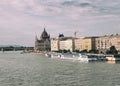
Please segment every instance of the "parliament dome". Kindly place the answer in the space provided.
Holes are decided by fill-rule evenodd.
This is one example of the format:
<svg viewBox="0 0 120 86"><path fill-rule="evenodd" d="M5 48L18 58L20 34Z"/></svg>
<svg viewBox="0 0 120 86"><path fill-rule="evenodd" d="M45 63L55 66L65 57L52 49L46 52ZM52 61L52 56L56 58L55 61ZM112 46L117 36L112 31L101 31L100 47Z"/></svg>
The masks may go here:
<svg viewBox="0 0 120 86"><path fill-rule="evenodd" d="M40 38L43 40L44 39L49 39L49 36L44 27L44 31L42 33Z"/></svg>

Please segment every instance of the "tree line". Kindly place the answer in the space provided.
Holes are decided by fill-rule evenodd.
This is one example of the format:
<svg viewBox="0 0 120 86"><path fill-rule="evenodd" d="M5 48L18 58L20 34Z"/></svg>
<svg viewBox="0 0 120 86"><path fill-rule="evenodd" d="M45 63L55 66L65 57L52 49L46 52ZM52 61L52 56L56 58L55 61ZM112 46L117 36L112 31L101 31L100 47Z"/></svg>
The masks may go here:
<svg viewBox="0 0 120 86"><path fill-rule="evenodd" d="M82 51L78 50L74 50L73 52L80 53L92 53L97 54L102 53L104 52L99 52L99 50L88 50L90 51L86 50L80 50ZM118 54L118 52L116 48L114 47L116 46L111 46L110 49L109 49L105 52L103 53L108 54ZM62 53L70 53L70 50L64 50L66 49L57 51L55 52Z"/></svg>
<svg viewBox="0 0 120 86"><path fill-rule="evenodd" d="M22 46L18 47L10 46L6 46L8 47L0 47L0 51L12 51L25 50L33 50L35 48L33 47L26 47Z"/></svg>

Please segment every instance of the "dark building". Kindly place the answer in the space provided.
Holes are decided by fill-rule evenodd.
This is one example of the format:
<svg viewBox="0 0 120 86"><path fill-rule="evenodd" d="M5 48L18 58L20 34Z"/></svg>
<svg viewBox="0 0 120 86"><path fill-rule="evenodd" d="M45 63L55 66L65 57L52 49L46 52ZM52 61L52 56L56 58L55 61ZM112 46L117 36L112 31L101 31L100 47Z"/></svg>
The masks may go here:
<svg viewBox="0 0 120 86"><path fill-rule="evenodd" d="M46 51L50 51L50 34L49 36L45 29L44 27L44 30L41 35L40 37L40 41L37 37L36 35L35 40L35 44L34 51L37 52Z"/></svg>

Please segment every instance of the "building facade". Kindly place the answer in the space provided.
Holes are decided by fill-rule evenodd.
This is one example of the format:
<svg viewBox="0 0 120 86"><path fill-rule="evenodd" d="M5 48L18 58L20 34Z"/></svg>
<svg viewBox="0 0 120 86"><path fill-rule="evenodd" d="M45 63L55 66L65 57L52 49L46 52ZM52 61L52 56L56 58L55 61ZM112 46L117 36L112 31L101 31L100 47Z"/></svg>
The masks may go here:
<svg viewBox="0 0 120 86"><path fill-rule="evenodd" d="M42 33L40 37L40 41L37 37L36 35L35 39L35 43L34 50L36 52L46 51L50 51L51 50L50 47L51 49L50 44L50 34L49 36L45 29L44 27L44 31Z"/></svg>
<svg viewBox="0 0 120 86"><path fill-rule="evenodd" d="M115 47L120 54L120 35L115 35L117 36L111 36L110 39L110 44L111 46L115 46Z"/></svg>
<svg viewBox="0 0 120 86"><path fill-rule="evenodd" d="M64 35L62 34L58 34L60 35L56 38L52 38L51 41L51 51L59 51L60 49L60 39L64 38Z"/></svg>
<svg viewBox="0 0 120 86"><path fill-rule="evenodd" d="M83 48L82 49L83 45L82 47L83 44L82 41L83 43L83 38L76 38L75 41L75 50L79 50L80 52Z"/></svg>
<svg viewBox="0 0 120 86"><path fill-rule="evenodd" d="M102 36L98 38L96 38L96 50L99 50L99 53L104 53L109 49L111 45L110 41L110 37L108 36Z"/></svg>
<svg viewBox="0 0 120 86"><path fill-rule="evenodd" d="M51 40L51 51L59 51L59 40L54 38L52 39Z"/></svg>
<svg viewBox="0 0 120 86"><path fill-rule="evenodd" d="M64 37L64 35L63 34L59 34L59 37L57 38L53 38L51 41L51 51L55 51L64 50L70 50L71 52L75 49L74 44L74 38L72 37Z"/></svg>
<svg viewBox="0 0 120 86"><path fill-rule="evenodd" d="M66 37L61 39L60 38L59 46L60 50L70 50L71 52L74 51L74 39L71 37Z"/></svg>
<svg viewBox="0 0 120 86"><path fill-rule="evenodd" d="M87 51L91 50L95 50L96 48L96 44L95 46L96 42L95 39L99 37L86 37L82 39L82 45L81 50L87 50Z"/></svg>
<svg viewBox="0 0 120 86"><path fill-rule="evenodd" d="M55 38L51 40L51 51L67 50L70 50L72 52L75 50L79 50L80 51L85 50L89 51L90 50L95 50L96 48L96 44L95 46L96 42L95 39L98 37L89 37L81 38L67 37L57 37L59 38Z"/></svg>
<svg viewBox="0 0 120 86"><path fill-rule="evenodd" d="M96 39L96 49L99 50L99 53L104 53L108 50L109 50L111 46L115 46L115 47L119 53L120 51L120 35L112 35L108 36L102 36Z"/></svg>

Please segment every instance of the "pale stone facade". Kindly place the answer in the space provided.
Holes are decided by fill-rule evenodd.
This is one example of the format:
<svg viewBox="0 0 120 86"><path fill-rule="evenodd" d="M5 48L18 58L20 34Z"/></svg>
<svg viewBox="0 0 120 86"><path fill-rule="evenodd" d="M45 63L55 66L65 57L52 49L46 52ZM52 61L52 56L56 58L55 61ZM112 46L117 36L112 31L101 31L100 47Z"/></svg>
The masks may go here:
<svg viewBox="0 0 120 86"><path fill-rule="evenodd" d="M87 50L87 51L91 50L95 50L96 48L95 41L96 43L95 39L98 37L86 37L82 39L82 49L80 50Z"/></svg>
<svg viewBox="0 0 120 86"><path fill-rule="evenodd" d="M72 52L74 49L74 38L70 37L61 37L59 38L55 38L51 40L51 51L55 51L64 50L70 50Z"/></svg>
<svg viewBox="0 0 120 86"><path fill-rule="evenodd" d="M96 50L99 50L100 53L103 53L107 51L110 47L111 46L110 41L110 37L106 36L102 36L98 38L96 38Z"/></svg>
<svg viewBox="0 0 120 86"><path fill-rule="evenodd" d="M110 39L110 44L111 46L115 46L115 47L120 53L120 35L115 35L117 36L111 36Z"/></svg>
<svg viewBox="0 0 120 86"><path fill-rule="evenodd" d="M69 39L64 39L60 40L60 44L59 47L60 45L60 50L68 50L73 51L74 50L73 47L74 46L73 43L73 39L71 38L67 38Z"/></svg>
<svg viewBox="0 0 120 86"><path fill-rule="evenodd" d="M109 50L111 46L115 46L115 47L120 53L120 35L110 35L112 36L108 36L92 37L79 38L67 37L63 37L55 39L52 39L51 42L51 50L53 51L64 50L68 50L72 51L77 50L81 50L79 51L85 50L89 51L90 50L99 50L99 53L104 53L108 50Z"/></svg>
<svg viewBox="0 0 120 86"><path fill-rule="evenodd" d="M115 47L120 53L120 36L118 35L112 35L110 36L102 36L96 39L96 49L99 50L100 53L104 53L108 50L109 50L111 46L115 46Z"/></svg>
<svg viewBox="0 0 120 86"><path fill-rule="evenodd" d="M51 51L58 51L59 49L59 40L57 39L51 39Z"/></svg>
<svg viewBox="0 0 120 86"><path fill-rule="evenodd" d="M82 47L83 43L81 42L83 42L83 38L76 38L75 41L75 50L77 50L81 51L83 48Z"/></svg>

